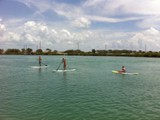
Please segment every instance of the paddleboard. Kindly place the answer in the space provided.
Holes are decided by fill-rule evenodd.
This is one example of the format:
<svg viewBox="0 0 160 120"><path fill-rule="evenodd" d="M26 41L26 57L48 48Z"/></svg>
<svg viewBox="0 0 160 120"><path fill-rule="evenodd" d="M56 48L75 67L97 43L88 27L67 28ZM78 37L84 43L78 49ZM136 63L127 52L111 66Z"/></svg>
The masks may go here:
<svg viewBox="0 0 160 120"><path fill-rule="evenodd" d="M119 71L115 70L112 70L112 74L113 73L119 74Z"/></svg>
<svg viewBox="0 0 160 120"><path fill-rule="evenodd" d="M112 70L112 73L118 74L131 75L138 75L140 73L134 73L130 72L132 73L126 72L120 72L116 70Z"/></svg>
<svg viewBox="0 0 160 120"><path fill-rule="evenodd" d="M50 66L48 66L32 66L32 68L46 68Z"/></svg>
<svg viewBox="0 0 160 120"><path fill-rule="evenodd" d="M77 69L69 69L65 70L53 70L53 72L72 72L76 70Z"/></svg>

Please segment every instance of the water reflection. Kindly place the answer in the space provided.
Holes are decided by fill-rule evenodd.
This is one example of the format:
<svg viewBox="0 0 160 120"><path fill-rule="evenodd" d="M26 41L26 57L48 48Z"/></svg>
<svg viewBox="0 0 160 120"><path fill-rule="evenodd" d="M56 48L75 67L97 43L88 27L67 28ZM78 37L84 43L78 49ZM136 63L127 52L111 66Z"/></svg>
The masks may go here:
<svg viewBox="0 0 160 120"><path fill-rule="evenodd" d="M40 69L39 67L38 72L41 73L41 68Z"/></svg>
<svg viewBox="0 0 160 120"><path fill-rule="evenodd" d="M122 79L125 80L125 76L127 75L123 74L122 75Z"/></svg>
<svg viewBox="0 0 160 120"><path fill-rule="evenodd" d="M66 72L63 72L63 79L66 80L67 79L67 75Z"/></svg>

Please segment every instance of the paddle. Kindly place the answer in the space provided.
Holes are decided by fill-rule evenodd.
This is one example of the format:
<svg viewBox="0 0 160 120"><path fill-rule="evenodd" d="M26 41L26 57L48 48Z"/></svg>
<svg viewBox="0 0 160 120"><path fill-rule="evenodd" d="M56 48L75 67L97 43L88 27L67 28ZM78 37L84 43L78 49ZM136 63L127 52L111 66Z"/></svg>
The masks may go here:
<svg viewBox="0 0 160 120"><path fill-rule="evenodd" d="M48 66L46 64L42 63L43 65Z"/></svg>
<svg viewBox="0 0 160 120"><path fill-rule="evenodd" d="M57 69L55 70L58 70L62 63L61 61Z"/></svg>

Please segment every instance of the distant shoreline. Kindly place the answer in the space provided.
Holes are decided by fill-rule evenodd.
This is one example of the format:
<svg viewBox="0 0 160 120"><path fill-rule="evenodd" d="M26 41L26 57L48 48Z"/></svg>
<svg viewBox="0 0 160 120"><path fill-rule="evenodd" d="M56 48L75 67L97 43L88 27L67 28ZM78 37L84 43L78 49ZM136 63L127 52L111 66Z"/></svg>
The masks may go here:
<svg viewBox="0 0 160 120"><path fill-rule="evenodd" d="M92 49L92 50L87 52L79 50L73 50L59 51L55 50L53 51L50 49L46 49L44 52L42 49L38 49L35 51L34 51L30 48L26 48L28 49L21 49L23 50L15 49L8 49L4 51L3 49L0 49L0 55L60 55L77 56L114 56L131 57L150 57L159 58L160 56L160 51L158 52L149 51L145 51L139 50L140 51L126 50L98 50Z"/></svg>
<svg viewBox="0 0 160 120"><path fill-rule="evenodd" d="M140 55L136 56L132 55L133 56L127 55L75 55L71 54L73 55L69 54L66 56L93 56L97 57L95 56L99 57L103 57L101 56L106 57L104 56L109 57L140 57L153 58L160 58L160 56L151 56L153 55L147 56ZM52 55L40 54L35 54L31 55L33 54L28 55L26 54L27 55L21 54L0 54L0 56L40 56L38 55L47 56L61 56L64 54L56 54Z"/></svg>

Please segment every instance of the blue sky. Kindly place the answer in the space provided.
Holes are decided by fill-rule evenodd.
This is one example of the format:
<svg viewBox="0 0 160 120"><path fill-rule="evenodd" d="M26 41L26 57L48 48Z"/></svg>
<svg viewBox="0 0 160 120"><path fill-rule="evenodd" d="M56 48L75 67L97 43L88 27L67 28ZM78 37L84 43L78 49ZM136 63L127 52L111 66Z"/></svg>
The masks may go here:
<svg viewBox="0 0 160 120"><path fill-rule="evenodd" d="M107 45L107 49L121 49L144 50L147 45L147 50L160 51L160 7L160 0L113 0L0 0L0 48L6 49L9 48L23 48L25 45L35 50L41 41L42 43L42 49L49 48L53 50L60 50L77 49L77 45L79 42L80 49L87 51L93 49L105 49L105 45Z"/></svg>

